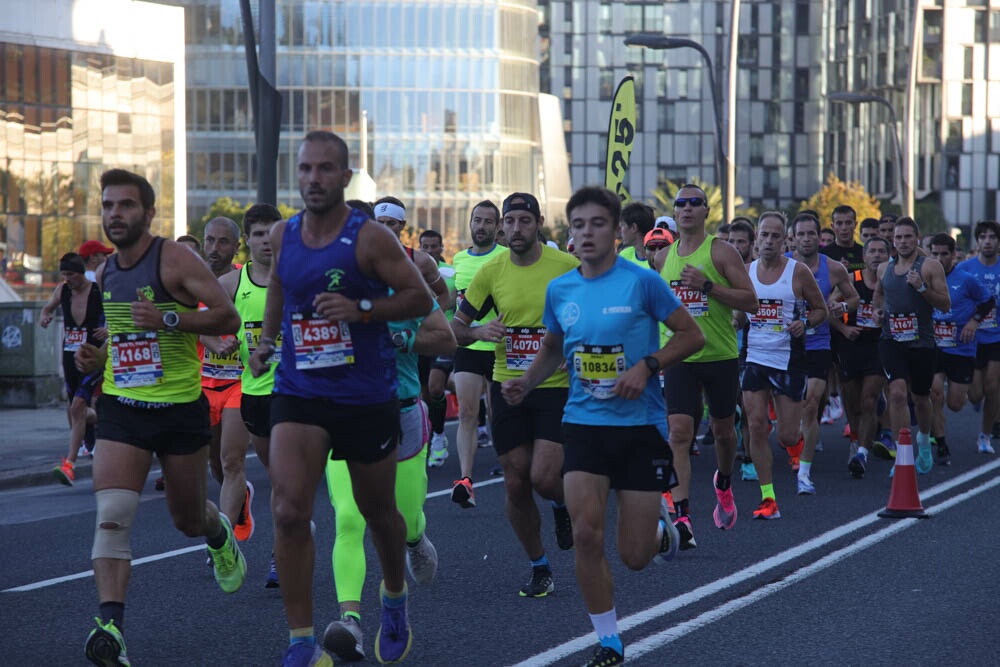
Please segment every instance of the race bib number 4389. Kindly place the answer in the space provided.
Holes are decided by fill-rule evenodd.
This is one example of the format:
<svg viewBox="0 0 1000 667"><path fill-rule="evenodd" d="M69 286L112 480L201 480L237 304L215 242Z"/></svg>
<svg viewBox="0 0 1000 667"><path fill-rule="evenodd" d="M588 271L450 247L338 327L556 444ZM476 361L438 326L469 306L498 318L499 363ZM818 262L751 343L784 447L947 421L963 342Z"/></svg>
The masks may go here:
<svg viewBox="0 0 1000 667"><path fill-rule="evenodd" d="M332 322L311 312L305 313L293 313L291 317L291 328L295 353L295 368L302 370L335 367L354 363L353 345L348 324L344 322Z"/></svg>

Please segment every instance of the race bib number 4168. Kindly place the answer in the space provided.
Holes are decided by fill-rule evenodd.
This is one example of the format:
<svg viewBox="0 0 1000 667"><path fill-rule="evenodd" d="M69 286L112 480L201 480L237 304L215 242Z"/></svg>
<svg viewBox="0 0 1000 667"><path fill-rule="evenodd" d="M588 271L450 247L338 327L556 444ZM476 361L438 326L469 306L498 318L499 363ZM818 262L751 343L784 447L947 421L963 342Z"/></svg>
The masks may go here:
<svg viewBox="0 0 1000 667"><path fill-rule="evenodd" d="M163 382L163 370L157 334L155 331L140 333L112 335L110 347L113 378L115 386L119 388L128 388L157 385Z"/></svg>

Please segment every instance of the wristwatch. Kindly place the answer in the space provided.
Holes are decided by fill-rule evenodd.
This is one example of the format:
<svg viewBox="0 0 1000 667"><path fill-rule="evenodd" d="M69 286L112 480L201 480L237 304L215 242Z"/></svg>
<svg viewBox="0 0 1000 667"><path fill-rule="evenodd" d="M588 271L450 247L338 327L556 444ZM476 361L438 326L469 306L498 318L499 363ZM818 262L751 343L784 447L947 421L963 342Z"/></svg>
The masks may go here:
<svg viewBox="0 0 1000 667"><path fill-rule="evenodd" d="M372 316L372 312L374 307L373 303L370 299L362 298L357 303L358 310L362 313L361 322L365 324L370 323Z"/></svg>
<svg viewBox="0 0 1000 667"><path fill-rule="evenodd" d="M166 311L163 315L162 320L166 331L171 332L176 331L179 324L179 316L177 312L173 311Z"/></svg>
<svg viewBox="0 0 1000 667"><path fill-rule="evenodd" d="M653 355L648 355L642 358L650 372L652 376L656 374L660 371L660 363Z"/></svg>
<svg viewBox="0 0 1000 667"><path fill-rule="evenodd" d="M403 330L393 333L391 340L395 348L408 352L412 352L414 334L409 330Z"/></svg>
<svg viewBox="0 0 1000 667"><path fill-rule="evenodd" d="M700 291L707 296L714 286L714 283L710 280L706 279L702 286Z"/></svg>

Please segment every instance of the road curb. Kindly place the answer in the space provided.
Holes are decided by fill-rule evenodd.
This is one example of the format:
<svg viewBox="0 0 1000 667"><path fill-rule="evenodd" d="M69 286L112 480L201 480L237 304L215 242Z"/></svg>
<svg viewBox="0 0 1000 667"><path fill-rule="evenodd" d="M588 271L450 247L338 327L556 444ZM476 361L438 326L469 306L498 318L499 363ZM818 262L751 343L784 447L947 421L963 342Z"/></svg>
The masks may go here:
<svg viewBox="0 0 1000 667"><path fill-rule="evenodd" d="M62 486L53 475L54 466L34 466L27 468L0 473L0 490L5 490L35 486L54 485ZM78 460L74 470L76 481L92 478L92 463L89 457L85 460Z"/></svg>

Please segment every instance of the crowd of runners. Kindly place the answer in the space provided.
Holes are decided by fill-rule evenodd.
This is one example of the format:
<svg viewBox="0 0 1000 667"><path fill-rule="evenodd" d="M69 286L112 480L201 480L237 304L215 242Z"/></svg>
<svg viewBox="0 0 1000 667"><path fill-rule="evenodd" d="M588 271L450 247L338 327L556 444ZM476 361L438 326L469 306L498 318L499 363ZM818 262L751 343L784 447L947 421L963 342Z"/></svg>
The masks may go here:
<svg viewBox="0 0 1000 667"><path fill-rule="evenodd" d="M577 581L598 642L589 666L622 665L626 652L619 633L605 539L608 494L616 493L618 556L631 571L697 547L690 496L693 456L703 415L716 453L714 527L730 531L739 520L733 476L759 482L752 519L780 518L773 480L787 464L795 473L798 494L816 494L811 476L821 423L846 412L850 450L843 477L865 477L870 456L893 459L900 430L915 424L918 473L950 462L945 413L973 403L983 419L975 448L988 455L1000 411L1000 335L995 312L1000 290L999 223L985 220L974 226L976 253L960 263L954 239L942 233L922 238L916 220L889 216L861 221L859 245L855 210L839 205L828 222L812 211L732 219L710 234L706 193L692 184L679 189L669 218L598 187L583 187L565 205L570 237L566 253L544 240L543 210L530 192L476 204L468 218L472 245L445 263L440 233L425 230L416 250L398 241L407 222L405 202L390 196L371 203L343 200L351 175L347 145L337 135L317 130L300 142L297 167L303 210L285 221L273 205L253 205L240 225L225 217L209 221L202 238L163 239L150 233L156 195L144 177L116 168L101 176L104 233L111 247L92 241L60 260L62 278L40 321L47 327L61 307L70 434L68 452L53 474L71 486L77 453L92 453L97 516L92 556L100 608L84 651L94 665L129 665L123 631L131 559L130 534L154 454L172 521L186 536L203 538L219 588L230 594L242 587L248 568L239 544L254 536L254 489L245 472L250 445L270 478L271 496L273 553L264 585L280 589L290 636L282 665L322 667L366 657L360 601L367 568L363 540L367 526L382 571L381 612L373 649L381 664L402 661L411 648L407 577L419 587L435 580L438 556L423 512L429 468L442 467L452 445L444 434L449 390L457 398L459 475L450 498L461 509L476 508L473 462L480 447L493 446L504 481L506 514L528 566L519 596L542 599L555 589L536 493L551 506L557 549L574 550ZM314 500L324 477L337 524L332 562L340 615L318 634L313 620ZM208 499L207 471L221 484L218 502ZM245 266L233 263L242 242L250 254Z"/></svg>

